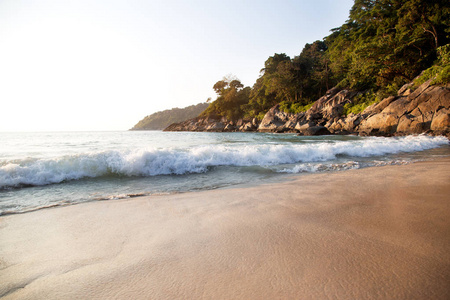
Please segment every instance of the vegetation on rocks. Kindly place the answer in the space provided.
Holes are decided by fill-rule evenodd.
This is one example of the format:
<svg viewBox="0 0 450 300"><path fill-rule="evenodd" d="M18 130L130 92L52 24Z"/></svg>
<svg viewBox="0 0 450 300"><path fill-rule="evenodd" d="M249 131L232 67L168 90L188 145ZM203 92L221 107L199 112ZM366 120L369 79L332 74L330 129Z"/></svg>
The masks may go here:
<svg viewBox="0 0 450 300"><path fill-rule="evenodd" d="M345 103L344 108L343 115L347 116L351 113L356 115L357 114L363 111L368 107L380 101L381 100L377 98L376 94L371 91L369 91L365 93L362 93L354 97L353 102Z"/></svg>
<svg viewBox="0 0 450 300"><path fill-rule="evenodd" d="M293 132L303 135L338 134L381 135L397 135L427 133L450 136L450 8L445 0L430 1L420 0L355 0L348 19L342 26L331 30L331 34L323 39L306 45L299 55L292 58L283 53L276 53L265 61L261 74L252 87L247 87L233 76L226 77L216 83L213 87L218 97L196 118L173 124L166 128L167 131L202 131L221 132L244 131L275 132Z"/></svg>
<svg viewBox="0 0 450 300"><path fill-rule="evenodd" d="M414 88L422 84L428 80L432 78L431 85L440 84L445 84L450 82L450 44L447 45L439 47L437 50L438 55L438 59L436 63L431 67L427 69L419 76L414 80Z"/></svg>
<svg viewBox="0 0 450 300"><path fill-rule="evenodd" d="M295 102L288 102L284 101L280 103L280 110L285 112L288 113L299 114L297 113L305 112L312 107L313 103L312 102L308 104L304 105L301 105L301 103Z"/></svg>
<svg viewBox="0 0 450 300"><path fill-rule="evenodd" d="M225 117L230 120L257 118L259 121L271 107L280 104L283 111L293 113L301 112L333 86L363 93L363 97L355 103L347 106L346 113L360 111L375 101L396 93L399 88L419 75L421 71L427 69L417 84L418 86L429 78L435 77L434 84L445 84L449 82L450 67L448 62L450 35L450 8L446 0L427 1L423 0L356 0L350 11L349 18L342 26L331 30L331 34L321 40L306 44L300 54L292 58L283 53L276 53L265 61L261 74L252 87L246 87L236 78L225 78L217 82L214 86L218 96L201 116L206 117Z"/></svg>

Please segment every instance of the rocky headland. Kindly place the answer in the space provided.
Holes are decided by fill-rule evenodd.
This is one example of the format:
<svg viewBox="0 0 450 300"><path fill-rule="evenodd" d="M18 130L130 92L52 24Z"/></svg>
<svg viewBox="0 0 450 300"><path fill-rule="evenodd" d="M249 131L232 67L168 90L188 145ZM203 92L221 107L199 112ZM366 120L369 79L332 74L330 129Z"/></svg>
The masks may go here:
<svg viewBox="0 0 450 300"><path fill-rule="evenodd" d="M398 91L397 95L388 97L368 107L361 112L356 114L351 113L346 115L343 107L348 103L353 103L358 93L347 90L341 90L334 88L328 90L326 94L315 102L307 111L295 114L283 112L278 105L272 107L260 122L256 119L231 121L224 118L218 119L197 117L183 122L171 124L164 131L195 131L218 132L268 132L281 133L285 132L296 133L301 135L354 134L366 136L388 136L426 133L434 135L445 135L450 138L450 84L442 86L431 85L431 79L412 90L412 82L405 85Z"/></svg>
<svg viewBox="0 0 450 300"><path fill-rule="evenodd" d="M181 122L194 117L198 115L208 107L208 103L198 103L200 104L190 106L183 108L175 108L168 110L160 111L147 116L141 120L129 130L162 130L171 124L177 122Z"/></svg>

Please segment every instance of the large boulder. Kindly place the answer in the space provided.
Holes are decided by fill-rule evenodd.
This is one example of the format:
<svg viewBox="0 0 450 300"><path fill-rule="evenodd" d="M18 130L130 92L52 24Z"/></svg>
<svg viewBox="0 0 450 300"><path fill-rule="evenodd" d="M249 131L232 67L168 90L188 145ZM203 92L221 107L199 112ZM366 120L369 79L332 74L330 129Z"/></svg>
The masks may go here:
<svg viewBox="0 0 450 300"><path fill-rule="evenodd" d="M239 131L246 132L254 131L256 130L256 126L251 122L247 122L243 124L239 129Z"/></svg>
<svg viewBox="0 0 450 300"><path fill-rule="evenodd" d="M443 108L436 113L432 120L430 127L431 130L436 131L450 131L450 109L446 108Z"/></svg>
<svg viewBox="0 0 450 300"><path fill-rule="evenodd" d="M412 87L414 83L415 82L410 82L404 85L398 90L397 95L400 96L406 96L410 95L413 91L412 92Z"/></svg>
<svg viewBox="0 0 450 300"><path fill-rule="evenodd" d="M398 98L394 96L391 96L384 99L380 102L373 104L372 105L367 107L363 112L363 115L370 116L381 112L382 111L395 100Z"/></svg>
<svg viewBox="0 0 450 300"><path fill-rule="evenodd" d="M265 115L258 127L257 130L261 132L277 132L282 130L287 121L291 120L290 119L294 114L287 113L279 109L279 105L275 105L277 106L272 107Z"/></svg>
<svg viewBox="0 0 450 300"><path fill-rule="evenodd" d="M331 134L329 130L326 127L322 126L311 126L308 124L306 124L300 127L302 128L300 129L298 134L300 135L309 136L323 135L327 135Z"/></svg>
<svg viewBox="0 0 450 300"><path fill-rule="evenodd" d="M327 92L325 96L322 97L314 103L310 109L306 113L306 119L313 121L316 120L321 119L323 120L316 123L326 123L326 121L337 117L341 117L344 109L344 105L351 102L351 98L355 95L355 93L347 90L343 90L339 91L336 89L332 89Z"/></svg>
<svg viewBox="0 0 450 300"><path fill-rule="evenodd" d="M225 130L226 124L222 122L218 121L220 122L211 122L211 124L207 125L206 130L206 131L211 132L221 132Z"/></svg>
<svg viewBox="0 0 450 300"><path fill-rule="evenodd" d="M364 134L377 134L388 135L396 133L401 134L416 134L431 131L442 131L448 129L445 124L446 115L445 111L439 114L436 113L444 108L450 108L450 91L447 87L435 86L430 86L431 79L420 86L413 92L407 96L397 97L390 97L371 107L369 107L362 113L368 116L360 124L359 131ZM436 119L433 127L431 125L435 117Z"/></svg>
<svg viewBox="0 0 450 300"><path fill-rule="evenodd" d="M223 130L225 132L231 132L236 131L236 126L233 125L235 124L230 123L228 124L227 124Z"/></svg>
<svg viewBox="0 0 450 300"><path fill-rule="evenodd" d="M379 135L391 135L396 131L398 122L398 118L395 114L387 113L379 113L381 114L376 114L361 122L361 124L359 127L359 131L368 135L371 135L371 133L375 132Z"/></svg>
<svg viewBox="0 0 450 300"><path fill-rule="evenodd" d="M429 128L429 123L425 122L423 122L417 118L410 114L405 114L407 115L402 116L399 120L397 128L397 133L406 134L418 134L427 131Z"/></svg>
<svg viewBox="0 0 450 300"><path fill-rule="evenodd" d="M360 124L362 117L358 114L356 115L352 113L348 115L348 116L331 120L325 125L331 133L338 134L346 134L351 133L356 131L356 127Z"/></svg>

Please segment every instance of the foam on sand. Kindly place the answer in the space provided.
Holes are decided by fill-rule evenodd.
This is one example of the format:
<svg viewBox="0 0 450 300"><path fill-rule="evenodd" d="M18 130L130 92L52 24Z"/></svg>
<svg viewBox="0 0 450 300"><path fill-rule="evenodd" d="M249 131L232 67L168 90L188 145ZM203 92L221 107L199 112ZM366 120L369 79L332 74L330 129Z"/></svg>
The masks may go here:
<svg viewBox="0 0 450 300"><path fill-rule="evenodd" d="M319 173L301 177L293 181L250 187L161 196L97 202L0 217L0 296L9 299L449 299L450 292L450 159L403 165L351 170L333 173Z"/></svg>

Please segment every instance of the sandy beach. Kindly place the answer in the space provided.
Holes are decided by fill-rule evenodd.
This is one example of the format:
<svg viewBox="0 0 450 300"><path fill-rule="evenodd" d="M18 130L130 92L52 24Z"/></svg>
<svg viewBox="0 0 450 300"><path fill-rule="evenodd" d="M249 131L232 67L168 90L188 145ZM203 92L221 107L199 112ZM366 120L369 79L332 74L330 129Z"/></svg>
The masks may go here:
<svg viewBox="0 0 450 300"><path fill-rule="evenodd" d="M0 217L0 294L3 299L450 299L450 158L411 164L307 175L279 183L170 195L95 202Z"/></svg>

